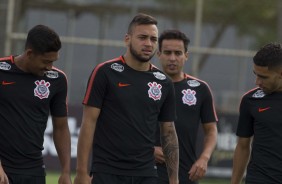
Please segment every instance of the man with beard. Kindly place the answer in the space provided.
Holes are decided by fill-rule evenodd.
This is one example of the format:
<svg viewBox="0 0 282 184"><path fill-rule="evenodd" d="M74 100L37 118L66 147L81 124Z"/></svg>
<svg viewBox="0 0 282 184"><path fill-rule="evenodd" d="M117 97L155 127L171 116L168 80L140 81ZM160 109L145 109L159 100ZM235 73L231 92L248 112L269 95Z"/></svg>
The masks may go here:
<svg viewBox="0 0 282 184"><path fill-rule="evenodd" d="M127 49L126 53L122 56L97 65L94 69L89 78L88 84L83 102L84 106L82 122L78 143L77 164L77 173L74 182L76 184L119 184L156 184L157 180L157 170L154 160L154 152L155 132L157 128L161 129L161 138L167 165L170 182L172 184L178 183L178 143L174 123L176 116L175 112L174 91L172 81L162 72L150 63L150 59L154 56L157 46L158 36L157 21L151 16L144 14L138 14L133 19L129 25L127 33L125 37L125 42ZM91 149L92 147L92 165L89 176L87 167Z"/></svg>
<svg viewBox="0 0 282 184"><path fill-rule="evenodd" d="M256 77L256 82L257 88L251 90L244 95L241 101L240 108L240 112L237 130L238 142L234 154L233 163L232 184L240 184L247 166L245 182L249 184L253 183L258 184L277 184L282 182L282 148L281 144L282 136L282 109L281 105L282 97L282 48L281 44L275 43L270 43L261 48L256 54L253 59L253 71Z"/></svg>

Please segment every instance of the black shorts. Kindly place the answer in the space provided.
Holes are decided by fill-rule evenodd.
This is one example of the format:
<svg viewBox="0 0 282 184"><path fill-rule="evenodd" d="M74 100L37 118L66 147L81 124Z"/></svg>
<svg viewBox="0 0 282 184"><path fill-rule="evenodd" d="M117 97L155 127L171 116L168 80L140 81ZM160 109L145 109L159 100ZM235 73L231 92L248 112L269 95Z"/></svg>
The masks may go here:
<svg viewBox="0 0 282 184"><path fill-rule="evenodd" d="M8 177L9 180L9 184L46 184L46 181L45 176L35 176L25 175L13 174L9 174Z"/></svg>
<svg viewBox="0 0 282 184"><path fill-rule="evenodd" d="M103 173L93 173L93 175L92 184L157 184L157 177L151 176L153 177L137 176L128 176L118 175Z"/></svg>

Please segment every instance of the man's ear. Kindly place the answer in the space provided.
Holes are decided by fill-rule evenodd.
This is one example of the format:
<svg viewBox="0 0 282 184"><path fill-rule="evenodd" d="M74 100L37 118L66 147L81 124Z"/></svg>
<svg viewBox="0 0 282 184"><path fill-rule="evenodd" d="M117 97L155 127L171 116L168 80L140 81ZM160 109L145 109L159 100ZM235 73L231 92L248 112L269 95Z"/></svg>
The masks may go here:
<svg viewBox="0 0 282 184"><path fill-rule="evenodd" d="M160 57L161 53L159 50L158 50L156 54L157 54L158 57Z"/></svg>
<svg viewBox="0 0 282 184"><path fill-rule="evenodd" d="M33 52L32 49L26 49L25 51L25 55L28 57L30 57L31 56Z"/></svg>
<svg viewBox="0 0 282 184"><path fill-rule="evenodd" d="M280 68L279 71L279 78L282 79L282 68Z"/></svg>
<svg viewBox="0 0 282 184"><path fill-rule="evenodd" d="M273 69L273 71L277 73L279 75L279 79L282 79L282 66L279 66ZM270 70L270 69L269 68L269 70Z"/></svg>
<svg viewBox="0 0 282 184"><path fill-rule="evenodd" d="M128 46L130 42L130 38L131 39L129 34L126 34L124 40L126 46Z"/></svg>
<svg viewBox="0 0 282 184"><path fill-rule="evenodd" d="M185 53L186 60L188 60L189 56L189 52L188 51L186 52Z"/></svg>

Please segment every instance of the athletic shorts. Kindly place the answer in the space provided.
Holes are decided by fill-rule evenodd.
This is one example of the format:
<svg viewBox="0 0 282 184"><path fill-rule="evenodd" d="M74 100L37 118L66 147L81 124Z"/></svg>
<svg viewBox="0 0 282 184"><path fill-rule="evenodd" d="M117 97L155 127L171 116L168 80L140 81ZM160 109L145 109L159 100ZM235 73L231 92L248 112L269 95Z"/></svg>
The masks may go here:
<svg viewBox="0 0 282 184"><path fill-rule="evenodd" d="M93 172L92 177L93 175L92 184L157 184L157 177L151 176L153 177L135 176L130 176L116 175L104 173L94 173Z"/></svg>
<svg viewBox="0 0 282 184"><path fill-rule="evenodd" d="M45 176L38 176L22 175L14 174L10 174L8 175L9 183L10 184L46 184Z"/></svg>

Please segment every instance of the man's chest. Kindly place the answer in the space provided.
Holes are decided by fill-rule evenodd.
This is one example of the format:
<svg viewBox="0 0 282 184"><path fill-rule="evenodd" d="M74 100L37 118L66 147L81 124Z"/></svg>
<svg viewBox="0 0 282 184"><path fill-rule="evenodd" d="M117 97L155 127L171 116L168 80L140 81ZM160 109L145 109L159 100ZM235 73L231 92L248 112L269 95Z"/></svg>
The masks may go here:
<svg viewBox="0 0 282 184"><path fill-rule="evenodd" d="M22 102L31 103L35 103L45 101L49 101L51 97L54 93L54 83L49 80L46 78L40 78L33 77L30 75L24 75L9 73L1 73L0 78L0 99L4 101Z"/></svg>

